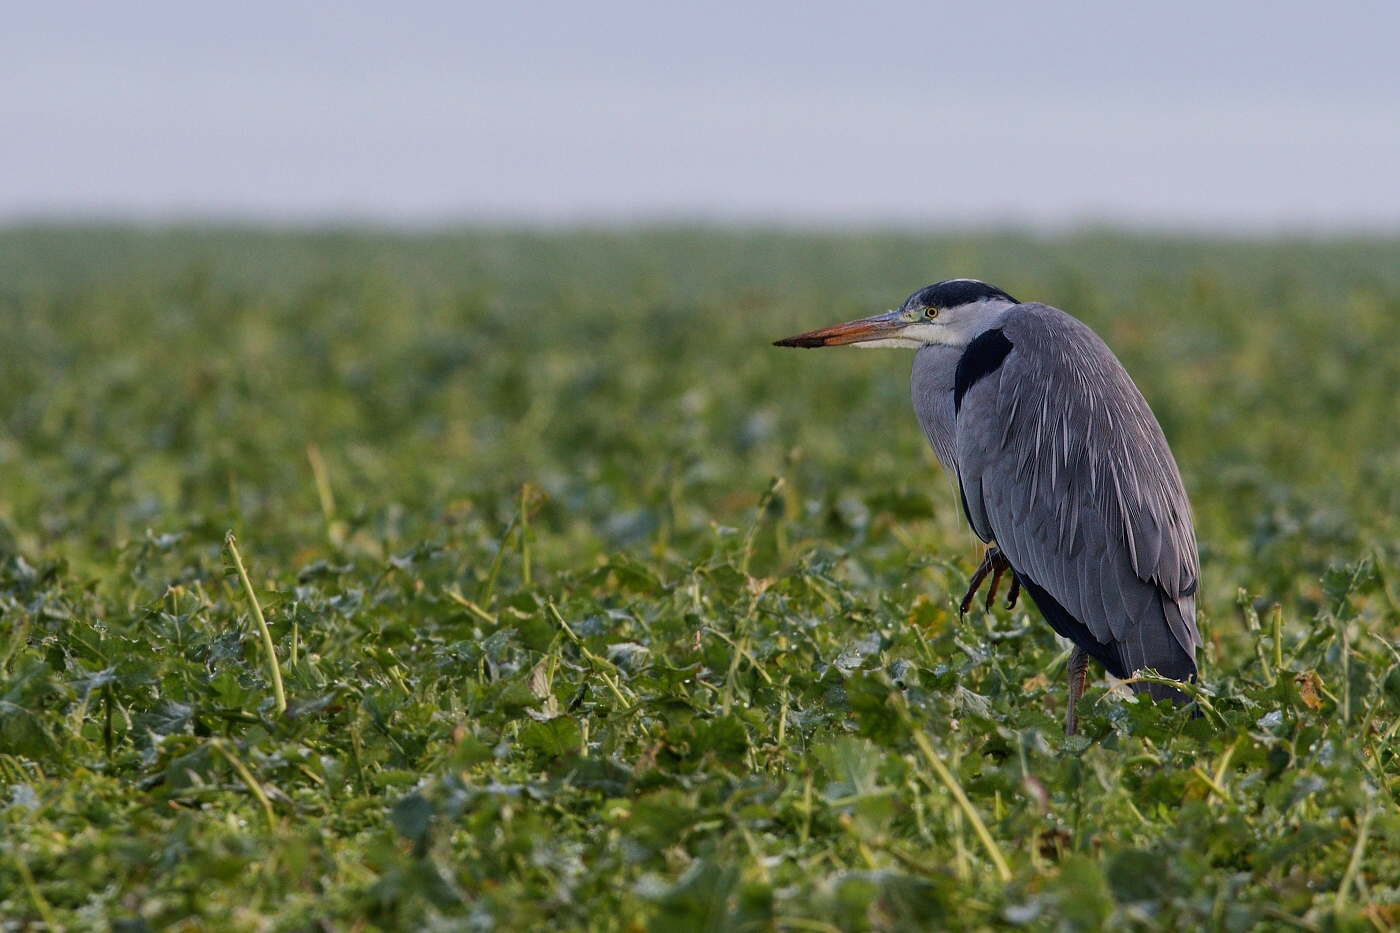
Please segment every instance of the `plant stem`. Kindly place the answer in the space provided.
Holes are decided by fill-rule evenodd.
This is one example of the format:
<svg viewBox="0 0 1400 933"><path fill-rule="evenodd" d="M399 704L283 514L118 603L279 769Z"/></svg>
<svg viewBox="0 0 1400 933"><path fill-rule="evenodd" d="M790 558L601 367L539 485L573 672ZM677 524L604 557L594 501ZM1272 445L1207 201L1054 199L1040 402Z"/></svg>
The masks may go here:
<svg viewBox="0 0 1400 933"><path fill-rule="evenodd" d="M260 785L247 767L227 746L221 739L215 739L211 743L237 772L263 809L270 831L275 832L277 825L275 815L271 803Z"/></svg>
<svg viewBox="0 0 1400 933"><path fill-rule="evenodd" d="M362 763L358 715L350 727L352 760L355 767L359 794L364 795L368 793L368 787Z"/></svg>
<svg viewBox="0 0 1400 933"><path fill-rule="evenodd" d="M452 600L465 608L478 618L493 626L498 624L497 617L487 612L474 602L467 599L455 588L444 588L443 592Z"/></svg>
<svg viewBox="0 0 1400 933"><path fill-rule="evenodd" d="M1359 871L1364 854L1369 833L1369 829L1373 814L1373 810L1367 809L1362 819L1358 832L1357 840L1348 866L1339 887L1334 904L1334 916L1339 915L1343 912L1347 905L1349 893Z"/></svg>
<svg viewBox="0 0 1400 933"><path fill-rule="evenodd" d="M286 712L286 702L280 670L275 651L274 643L251 582L236 545L233 531L226 534L226 543L233 557L240 578L261 634L268 661L273 684L275 700L279 714Z"/></svg>
<svg viewBox="0 0 1400 933"><path fill-rule="evenodd" d="M988 855L992 861L1002 882L1010 882L1012 874L1003 854L957 780L938 756L924 732L917 728L912 728L912 737L923 756L952 795L969 821Z"/></svg>
<svg viewBox="0 0 1400 933"><path fill-rule="evenodd" d="M48 929L55 931L61 931L65 928L58 922L51 906L43 896L39 889L24 857L17 848L11 853L22 880L33 903Z"/></svg>
<svg viewBox="0 0 1400 933"><path fill-rule="evenodd" d="M334 519L335 505L333 495L324 461L318 447L313 443L308 443L306 450L313 474L322 510L328 529Z"/></svg>
<svg viewBox="0 0 1400 933"><path fill-rule="evenodd" d="M478 602L485 607L489 607L493 592L510 535L514 528L519 516L512 518L501 537L500 544L491 566L487 580L478 598Z"/></svg>
<svg viewBox="0 0 1400 933"><path fill-rule="evenodd" d="M1342 707L1342 722L1344 727L1349 723L1351 707L1351 681L1349 667L1350 648L1349 643L1348 622L1340 619L1338 623L1341 646ZM1345 728L1343 732L1345 738Z"/></svg>
<svg viewBox="0 0 1400 933"><path fill-rule="evenodd" d="M110 761L112 755L113 745L112 713L113 697L112 684L108 683L104 687L104 716L103 736L106 758Z"/></svg>
<svg viewBox="0 0 1400 933"><path fill-rule="evenodd" d="M799 832L799 848L805 845L809 838L812 813L812 777L810 770L805 776L803 798L803 822Z"/></svg>
<svg viewBox="0 0 1400 933"><path fill-rule="evenodd" d="M528 588L531 584L531 566L528 536L529 532L528 523L528 503L529 483L522 484L520 506L520 547L522 562L523 585Z"/></svg>
<svg viewBox="0 0 1400 933"><path fill-rule="evenodd" d="M747 576L755 538L767 509L776 493L785 485L785 479L780 476L775 476L770 483L769 487L760 499L755 516L747 531L744 539L740 571Z"/></svg>
<svg viewBox="0 0 1400 933"><path fill-rule="evenodd" d="M781 709L776 736L776 750L781 753L785 738L789 699L788 694L788 686L790 675L783 680L781 696Z"/></svg>

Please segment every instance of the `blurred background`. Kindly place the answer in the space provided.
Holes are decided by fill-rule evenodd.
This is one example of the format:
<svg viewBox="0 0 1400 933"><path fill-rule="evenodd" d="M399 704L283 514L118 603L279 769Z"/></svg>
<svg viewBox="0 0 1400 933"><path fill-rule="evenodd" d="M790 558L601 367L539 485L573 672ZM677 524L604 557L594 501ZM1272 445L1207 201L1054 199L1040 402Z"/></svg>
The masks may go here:
<svg viewBox="0 0 1400 933"><path fill-rule="evenodd" d="M899 582L911 554L971 555L975 545L909 411L908 360L899 354L779 353L772 339L891 306L941 277L974 276L1074 312L1105 337L1153 404L1180 462L1201 530L1207 610L1228 611L1241 587L1314 606L1321 570L1378 548L1400 552L1400 351L1400 57L1400 6L1390 3L705 3L0 3L0 536L36 560L55 551L96 563L150 527L218 547L230 525L290 566L329 521L352 521L337 545L376 557L435 534L468 503L479 545L489 553L528 485L550 499L534 526L542 567L571 568L619 547L669 562L695 559L718 524L744 528L772 476L785 475L782 542L760 536L755 567L775 572L812 540L863 549L865 579L881 561ZM320 450L331 499L317 497L307 446Z"/></svg>
<svg viewBox="0 0 1400 933"><path fill-rule="evenodd" d="M1400 223L1400 60L1394 53L1400 7L1390 2L980 3L850 3L445 2L5 2L0 10L0 220L72 219L227 220L297 224L355 221L405 226L495 222L733 221L798 225L1027 226L1052 229L1085 224L1236 232L1396 230Z"/></svg>
<svg viewBox="0 0 1400 933"><path fill-rule="evenodd" d="M1387 928L1400 914L1400 829L1392 813L1400 697L1400 2L582 3L0 0L0 795L0 913L8 929L451 929L654 930L991 928L1097 930L1117 896L1116 928L1248 930L1258 921L1315 929ZM1082 712L1097 746L1061 745L1063 650L1029 604L957 612L981 550L910 409L910 352L780 351L773 339L893 307L918 287L958 275L1070 311L1105 338L1153 407L1180 466L1200 543L1200 669L1228 733L1112 701ZM1006 888L956 879L993 878L939 782L918 770L875 671L905 689L1018 872ZM230 568L230 529L267 615L292 705L277 722L264 645Z"/></svg>

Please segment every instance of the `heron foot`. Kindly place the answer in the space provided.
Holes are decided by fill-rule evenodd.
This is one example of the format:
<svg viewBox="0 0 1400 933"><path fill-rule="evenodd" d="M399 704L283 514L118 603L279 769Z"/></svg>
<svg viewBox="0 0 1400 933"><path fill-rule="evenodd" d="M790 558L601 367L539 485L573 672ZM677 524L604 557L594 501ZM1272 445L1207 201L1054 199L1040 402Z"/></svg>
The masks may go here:
<svg viewBox="0 0 1400 933"><path fill-rule="evenodd" d="M991 611L1003 574L1012 567L997 546L991 545L987 550L981 563L969 581L969 587L960 605L960 614L966 614L983 582L990 573L991 581L985 604L987 611ZM1015 606L1020 592L1020 582L1013 572L1006 606L1008 610Z"/></svg>

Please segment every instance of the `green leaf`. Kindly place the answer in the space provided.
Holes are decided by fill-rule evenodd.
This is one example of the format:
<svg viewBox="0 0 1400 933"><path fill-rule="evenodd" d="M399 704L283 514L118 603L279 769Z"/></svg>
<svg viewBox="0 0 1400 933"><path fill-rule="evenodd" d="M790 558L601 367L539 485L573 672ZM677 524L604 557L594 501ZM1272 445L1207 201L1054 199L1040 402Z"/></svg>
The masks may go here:
<svg viewBox="0 0 1400 933"><path fill-rule="evenodd" d="M1078 855L1072 855L1059 862L1057 875L1046 887L1054 894L1057 908L1062 921L1069 929L1083 933L1100 930L1113 911L1113 905L1108 886L1097 862Z"/></svg>
<svg viewBox="0 0 1400 933"><path fill-rule="evenodd" d="M732 865L720 866L709 860L701 859L692 863L673 886L663 895L658 904L657 912L648 924L648 929L656 933L721 933L730 929L730 913L729 902L739 880L739 867Z"/></svg>
<svg viewBox="0 0 1400 933"><path fill-rule="evenodd" d="M866 497L865 502L872 512L886 512L899 521L910 521L934 518L934 507L932 499L924 493L906 486L901 486L896 489L883 491Z"/></svg>
<svg viewBox="0 0 1400 933"><path fill-rule="evenodd" d="M814 756L821 762L832 784L824 792L831 799L872 794L878 789L880 766L883 754L872 742L848 736L840 736L828 745L818 746L813 749Z"/></svg>
<svg viewBox="0 0 1400 933"><path fill-rule="evenodd" d="M721 764L734 765L742 762L748 750L749 742L747 731L739 717L731 714L707 721L697 720L693 722L694 736L690 745L690 758L697 761L707 756Z"/></svg>
<svg viewBox="0 0 1400 933"><path fill-rule="evenodd" d="M1105 875L1113 896L1120 902L1126 904L1154 903L1162 899L1170 890L1164 869L1167 856L1137 849L1127 849L1117 853L1108 860Z"/></svg>
<svg viewBox="0 0 1400 933"><path fill-rule="evenodd" d="M651 593L659 589L661 585L660 579L652 570L626 554L615 554L606 563L592 572L589 577L589 582L595 585L614 587L629 593Z"/></svg>
<svg viewBox="0 0 1400 933"><path fill-rule="evenodd" d="M892 687L882 672L872 673L856 673L845 680L846 700L858 723L860 733L887 747L896 745L907 739L909 730L890 701Z"/></svg>
<svg viewBox="0 0 1400 933"><path fill-rule="evenodd" d="M953 927L957 918L957 881L947 871L935 873L927 878L895 873L888 874L881 883L875 908L885 928L899 930L916 930Z"/></svg>
<svg viewBox="0 0 1400 933"><path fill-rule="evenodd" d="M545 759L550 761L579 752L582 736L580 728L572 718L567 716L559 716L544 722L532 722L519 731L519 743L524 748L536 752Z"/></svg>
<svg viewBox="0 0 1400 933"><path fill-rule="evenodd" d="M31 659L23 662L13 677L0 686L0 752L24 756L41 760L58 751L59 744L45 714L50 705L68 689L53 678L49 667L42 661Z"/></svg>
<svg viewBox="0 0 1400 933"><path fill-rule="evenodd" d="M399 835L412 843L417 850L425 846L428 833L434 813L432 804L420 794L415 792L405 796L396 803L390 812L390 820Z"/></svg>
<svg viewBox="0 0 1400 933"><path fill-rule="evenodd" d="M681 833L696 821L695 805L686 795L674 790L662 790L638 797L632 804L625 824L628 835L636 842L653 851L675 844Z"/></svg>

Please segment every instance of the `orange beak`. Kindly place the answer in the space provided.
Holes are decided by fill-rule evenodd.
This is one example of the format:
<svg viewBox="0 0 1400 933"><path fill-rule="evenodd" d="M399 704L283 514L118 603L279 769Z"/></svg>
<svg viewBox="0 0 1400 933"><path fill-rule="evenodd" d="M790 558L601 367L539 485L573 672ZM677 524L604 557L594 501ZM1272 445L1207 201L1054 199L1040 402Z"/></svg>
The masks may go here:
<svg viewBox="0 0 1400 933"><path fill-rule="evenodd" d="M908 323L897 310L882 314L824 328L776 341L772 345L782 347L811 348L846 345L888 338L902 330Z"/></svg>

